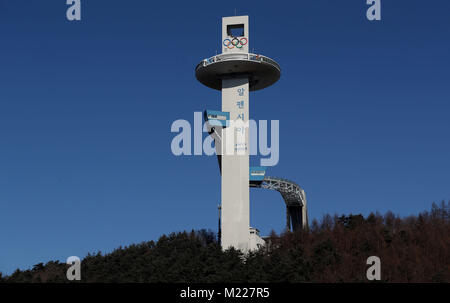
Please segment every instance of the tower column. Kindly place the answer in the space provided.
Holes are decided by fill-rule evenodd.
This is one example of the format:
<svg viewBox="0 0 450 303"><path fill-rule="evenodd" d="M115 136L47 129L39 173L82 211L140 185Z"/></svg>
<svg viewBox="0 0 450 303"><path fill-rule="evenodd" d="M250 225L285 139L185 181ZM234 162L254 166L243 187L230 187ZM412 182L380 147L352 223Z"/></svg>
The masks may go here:
<svg viewBox="0 0 450 303"><path fill-rule="evenodd" d="M249 153L249 92L266 88L280 79L280 67L274 60L260 54L253 54L249 53L250 38L248 16L233 16L222 18L222 39L220 43L222 53L203 60L196 67L196 77L200 82L208 87L221 91L222 97L222 111L213 110L205 111L205 120L209 121L210 133L214 138L220 166L221 174L221 243L223 250L232 247L247 252L259 244L259 240L263 241L257 234L257 229L250 230L250 221L249 188L250 184Z"/></svg>
<svg viewBox="0 0 450 303"><path fill-rule="evenodd" d="M222 213L222 247L225 249L231 246L239 249L247 252L249 243L250 212L249 199L249 151L248 142L249 138L247 124L248 126L249 104L249 82L247 77L222 79L222 111L230 113L230 125L222 130L222 179L221 183Z"/></svg>

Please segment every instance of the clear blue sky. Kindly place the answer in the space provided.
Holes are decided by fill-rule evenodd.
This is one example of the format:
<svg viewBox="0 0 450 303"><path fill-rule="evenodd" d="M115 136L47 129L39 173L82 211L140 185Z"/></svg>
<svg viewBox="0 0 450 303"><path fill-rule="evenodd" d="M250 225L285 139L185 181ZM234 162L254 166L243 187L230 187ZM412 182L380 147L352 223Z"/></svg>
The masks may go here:
<svg viewBox="0 0 450 303"><path fill-rule="evenodd" d="M382 22L370 22L365 18L366 0L256 1L179 1L130 1L82 0L82 22L67 22L65 0L35 1L0 0L0 271L7 273L53 259L63 260L72 255L83 257L89 252L107 252L118 246L154 239L174 231L217 227L217 207L220 197L220 182L216 159L208 156L176 157L171 154L171 123L177 119L193 120L193 111L220 108L220 94L201 85L194 77L194 67L201 60L214 54L220 47L221 16L250 15L251 48L277 60L282 68L282 77L276 85L252 94L250 112L253 119L280 119L280 161L268 174L294 180L307 191L310 218L320 218L325 214L385 212L389 210L404 216L428 209L432 202L450 198L450 1L382 0ZM278 192L251 190L251 224L266 234L272 229L278 232L285 226L285 208Z"/></svg>

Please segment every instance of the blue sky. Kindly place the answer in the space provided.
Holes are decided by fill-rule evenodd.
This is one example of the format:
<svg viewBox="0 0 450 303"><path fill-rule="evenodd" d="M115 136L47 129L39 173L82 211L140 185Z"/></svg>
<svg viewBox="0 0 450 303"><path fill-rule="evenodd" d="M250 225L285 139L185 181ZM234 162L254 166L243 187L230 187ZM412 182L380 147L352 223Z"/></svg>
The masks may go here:
<svg viewBox="0 0 450 303"><path fill-rule="evenodd" d="M446 1L382 1L382 22L370 22L365 18L366 0L340 1L228 1L178 2L82 0L82 22L68 22L65 17L65 0L27 1L0 0L0 271L4 273L54 259L63 260L72 255L83 257L89 252L107 252L119 246L154 239L169 232L203 228L217 229L217 207L220 197L220 178L215 158L204 156L176 157L172 155L170 124L177 119L193 120L194 111L220 108L220 93L202 86L194 77L194 66L204 58L214 55L220 47L221 16L250 15L251 48L278 61L282 69L281 80L272 87L253 93L250 98L250 114L253 119L280 119L280 162L269 170L270 175L294 180L306 190L310 218L320 218L325 214L385 212L389 210L404 216L428 209L432 202L450 198L450 84L450 3ZM285 210L279 193L251 189L251 224L266 234L272 229L278 232L285 226Z"/></svg>

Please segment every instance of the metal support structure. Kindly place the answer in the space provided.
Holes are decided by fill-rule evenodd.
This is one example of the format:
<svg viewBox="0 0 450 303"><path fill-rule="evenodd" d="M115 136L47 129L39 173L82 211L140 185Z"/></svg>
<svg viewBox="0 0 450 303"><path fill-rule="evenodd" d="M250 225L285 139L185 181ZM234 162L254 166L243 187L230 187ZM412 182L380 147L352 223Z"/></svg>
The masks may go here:
<svg viewBox="0 0 450 303"><path fill-rule="evenodd" d="M287 225L289 230L295 231L308 228L307 202L304 190L294 182L286 179L266 176L261 183L251 183L250 187L263 188L278 191L281 195L286 205L287 217Z"/></svg>

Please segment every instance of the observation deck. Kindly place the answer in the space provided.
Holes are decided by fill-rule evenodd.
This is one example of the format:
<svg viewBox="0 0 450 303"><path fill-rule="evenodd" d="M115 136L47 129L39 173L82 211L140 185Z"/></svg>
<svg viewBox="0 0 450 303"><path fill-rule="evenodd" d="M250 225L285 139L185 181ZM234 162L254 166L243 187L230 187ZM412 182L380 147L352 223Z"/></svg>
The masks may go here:
<svg viewBox="0 0 450 303"><path fill-rule="evenodd" d="M262 89L274 84L280 77L281 73L281 69L278 63L271 58L261 55L249 53L230 53L217 55L202 61L196 66L195 71L197 80L206 86L218 90L222 90L222 79L227 79L237 77L247 76L249 79L249 87L250 91L254 91Z"/></svg>

